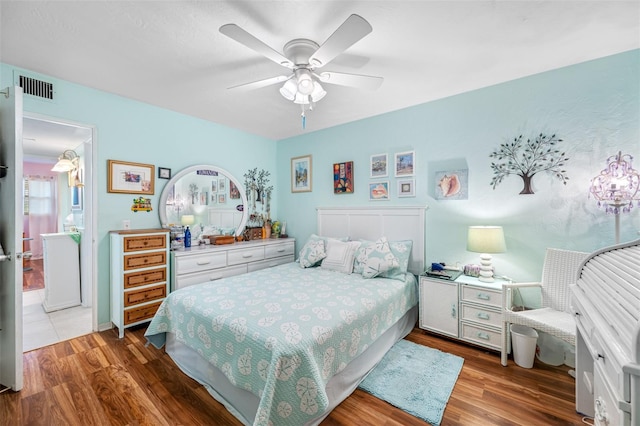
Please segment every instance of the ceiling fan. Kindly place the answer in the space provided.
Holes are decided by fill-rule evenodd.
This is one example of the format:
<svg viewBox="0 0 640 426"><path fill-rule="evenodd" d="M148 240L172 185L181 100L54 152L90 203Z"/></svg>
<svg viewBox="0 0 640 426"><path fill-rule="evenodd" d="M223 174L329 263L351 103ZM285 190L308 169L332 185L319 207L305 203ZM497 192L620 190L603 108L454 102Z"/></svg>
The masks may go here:
<svg viewBox="0 0 640 426"><path fill-rule="evenodd" d="M284 82L279 92L288 100L301 105L304 126L304 117L305 107L312 109L313 104L323 98L327 94L320 83L325 83L372 90L376 89L384 82L382 77L343 73L329 71L317 72L335 58L372 31L372 27L365 19L358 15L352 13L321 46L312 40L299 38L290 41L284 45L283 54L278 52L235 24L227 24L220 27L219 31L223 34L268 58L278 64L291 70L291 74L278 76L230 87L230 89L252 90Z"/></svg>

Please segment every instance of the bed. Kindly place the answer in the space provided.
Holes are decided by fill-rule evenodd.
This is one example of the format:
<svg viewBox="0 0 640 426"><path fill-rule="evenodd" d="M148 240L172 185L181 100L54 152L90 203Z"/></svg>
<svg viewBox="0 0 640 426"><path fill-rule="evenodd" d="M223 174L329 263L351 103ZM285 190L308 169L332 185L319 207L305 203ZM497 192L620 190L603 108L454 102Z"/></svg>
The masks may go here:
<svg viewBox="0 0 640 426"><path fill-rule="evenodd" d="M312 235L302 248L300 258L296 262L185 288L171 293L158 310L145 335L154 346L163 347L182 371L204 385L212 396L220 402L245 425L317 425L342 401L348 397L394 343L408 334L417 322L417 283L414 275L424 271L424 208L398 207L394 208L340 208L318 209L317 235ZM318 245L326 247L325 257L311 267L301 267L315 258L308 249ZM370 255L366 261L362 261L365 252L380 249L389 263L386 269ZM353 252L358 261L343 254L335 256L336 247ZM348 262L356 266L356 273L347 273Z"/></svg>

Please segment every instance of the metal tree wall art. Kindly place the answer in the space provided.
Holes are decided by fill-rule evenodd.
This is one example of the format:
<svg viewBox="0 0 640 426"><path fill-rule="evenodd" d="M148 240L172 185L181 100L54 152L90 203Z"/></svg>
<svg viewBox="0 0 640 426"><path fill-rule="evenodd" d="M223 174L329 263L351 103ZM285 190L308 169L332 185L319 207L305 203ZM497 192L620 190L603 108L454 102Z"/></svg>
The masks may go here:
<svg viewBox="0 0 640 426"><path fill-rule="evenodd" d="M508 176L513 174L522 177L524 186L520 194L534 194L531 185L533 176L541 172L545 172L554 176L565 184L569 180L563 167L568 159L556 146L562 139L557 138L555 134L548 136L541 133L533 139L524 139L522 135L515 138L510 142L502 143L499 148L491 153L489 157L498 160L490 164L494 174L491 183L493 189Z"/></svg>

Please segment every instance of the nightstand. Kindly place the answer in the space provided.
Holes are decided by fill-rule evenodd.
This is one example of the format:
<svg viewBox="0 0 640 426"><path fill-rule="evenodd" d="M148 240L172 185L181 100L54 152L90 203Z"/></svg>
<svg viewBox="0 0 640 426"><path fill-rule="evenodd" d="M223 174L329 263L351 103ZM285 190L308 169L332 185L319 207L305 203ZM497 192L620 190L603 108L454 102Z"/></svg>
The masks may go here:
<svg viewBox="0 0 640 426"><path fill-rule="evenodd" d="M423 329L477 345L486 348L499 351L501 347L501 328L502 322L501 305L502 285L508 281L497 279L492 283L481 282L476 278L462 275L454 281L441 279L422 275L419 282L419 327Z"/></svg>

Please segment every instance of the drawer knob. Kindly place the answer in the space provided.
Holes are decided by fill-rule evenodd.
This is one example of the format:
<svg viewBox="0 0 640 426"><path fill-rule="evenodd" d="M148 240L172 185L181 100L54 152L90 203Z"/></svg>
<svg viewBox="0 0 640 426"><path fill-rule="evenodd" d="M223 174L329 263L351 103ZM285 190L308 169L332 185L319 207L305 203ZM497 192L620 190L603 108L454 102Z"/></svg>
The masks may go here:
<svg viewBox="0 0 640 426"><path fill-rule="evenodd" d="M197 264L198 265L200 266L209 264L210 263L212 262L210 261L198 261Z"/></svg>
<svg viewBox="0 0 640 426"><path fill-rule="evenodd" d="M477 296L478 299L483 300L490 300L490 296L488 294L482 293L478 293Z"/></svg>
<svg viewBox="0 0 640 426"><path fill-rule="evenodd" d="M283 248L279 249L278 248L277 252L280 253L284 252L286 250Z"/></svg>
<svg viewBox="0 0 640 426"><path fill-rule="evenodd" d="M246 258L250 258L254 255L252 254L248 253L250 254L243 254L243 256L241 257Z"/></svg>
<svg viewBox="0 0 640 426"><path fill-rule="evenodd" d="M452 304L451 307L451 316L452 318L456 318L456 304Z"/></svg>

